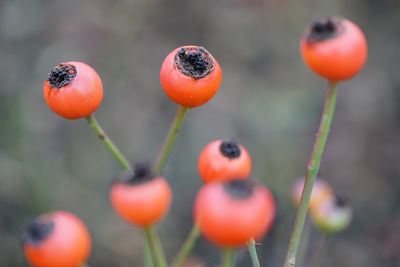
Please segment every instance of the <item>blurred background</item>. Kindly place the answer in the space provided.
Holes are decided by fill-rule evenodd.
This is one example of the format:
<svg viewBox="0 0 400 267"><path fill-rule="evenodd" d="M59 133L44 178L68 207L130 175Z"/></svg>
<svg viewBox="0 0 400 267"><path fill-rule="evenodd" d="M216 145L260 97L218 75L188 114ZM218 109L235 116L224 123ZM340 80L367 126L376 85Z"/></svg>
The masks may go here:
<svg viewBox="0 0 400 267"><path fill-rule="evenodd" d="M289 200L289 190L294 181L303 174L312 146L321 111L326 83L305 67L298 53L298 43L304 29L314 18L329 15L340 15L357 23L366 33L369 43L369 57L367 65L355 79L340 85L337 110L320 173L339 193L348 197L354 208L354 220L347 230L331 239L323 266L400 266L400 78L399 74L400 20L400 2L396 0L314 1L243 0L197 1L161 0L70 0L0 0L0 266L27 266L20 245L20 237L27 223L39 213L61 209L75 213L87 223L93 236L93 251L89 262L90 266L143 266L140 233L120 219L111 208L108 199L109 183L119 170L118 165L89 129L84 120L68 121L53 114L43 101L42 84L51 68L60 62L74 60L87 62L100 73L105 87L105 99L96 116L104 128L132 162L155 159L176 110L176 105L166 97L159 83L159 68L165 56L176 47L187 44L203 45L217 58L223 69L224 81L216 97L206 105L190 111L164 173L173 185L174 200L170 215L161 223L159 231L169 258L174 256L192 225L192 203L201 183L196 167L197 157L203 146L216 138L235 137L248 148L253 158L253 177L263 181L276 195L279 207L276 224L259 249L263 266L274 267L282 265L295 212ZM215 266L218 262L218 250L202 239L193 252L194 261ZM250 260L245 256L238 266L250 266Z"/></svg>

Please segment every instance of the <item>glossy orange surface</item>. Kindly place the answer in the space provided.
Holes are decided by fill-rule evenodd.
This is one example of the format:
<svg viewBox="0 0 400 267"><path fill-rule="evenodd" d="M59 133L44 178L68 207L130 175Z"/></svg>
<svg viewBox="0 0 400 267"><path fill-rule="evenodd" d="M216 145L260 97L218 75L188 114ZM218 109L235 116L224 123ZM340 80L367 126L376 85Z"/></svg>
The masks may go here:
<svg viewBox="0 0 400 267"><path fill-rule="evenodd" d="M213 70L204 77L200 78L196 78L183 74L178 68L175 63L175 56L182 47L179 47L175 49L167 56L162 64L160 72L160 82L167 96L176 103L185 107L193 108L206 103L216 94L222 81L222 71L218 62L212 57L214 66ZM184 46L184 48L197 47L195 46Z"/></svg>
<svg viewBox="0 0 400 267"><path fill-rule="evenodd" d="M103 87L101 79L95 70L88 65L82 62L65 62L66 65L70 64L76 67L76 75L70 83L59 88L52 86L48 80L44 80L43 91L45 101L51 110L57 114L67 119L76 119L83 118L93 113L98 108L102 101L103 97Z"/></svg>
<svg viewBox="0 0 400 267"><path fill-rule="evenodd" d="M244 198L236 198L225 191L223 183L208 183L200 190L196 198L194 212L195 219L199 225L202 233L209 241L218 246L225 247L235 247L244 246L252 238L259 240L269 231L274 221L276 210L276 205L273 197L269 190L263 186L256 186L251 196Z"/></svg>
<svg viewBox="0 0 400 267"><path fill-rule="evenodd" d="M157 178L138 184L129 184L120 182L116 182L111 186L110 197L112 205L119 215L128 222L138 226L145 227L155 223L162 219L168 211L171 203L172 193L169 185L165 178L161 177L155 177Z"/></svg>
<svg viewBox="0 0 400 267"><path fill-rule="evenodd" d="M54 223L54 228L46 239L37 244L26 242L25 241L23 246L26 257L28 261L32 266L39 267L80 267L80 265L86 262L91 250L91 242L90 235L87 228L80 218L68 212L61 211L45 214L38 218L39 221Z"/></svg>
<svg viewBox="0 0 400 267"><path fill-rule="evenodd" d="M301 54L306 64L317 74L331 81L338 81L351 79L354 76L362 69L367 59L367 55L368 51L366 38L364 34L358 26L349 20L339 18L341 26L338 35L325 40L315 41L308 41L306 36L301 39L300 46Z"/></svg>
<svg viewBox="0 0 400 267"><path fill-rule="evenodd" d="M242 145L238 144L241 152L239 157L235 158L230 158L223 155L220 150L220 146L223 140L215 140L204 147L200 154L198 161L198 171L200 176L205 183L216 181L224 181L234 179L245 179L249 176L251 172L252 164L251 158L246 148Z"/></svg>

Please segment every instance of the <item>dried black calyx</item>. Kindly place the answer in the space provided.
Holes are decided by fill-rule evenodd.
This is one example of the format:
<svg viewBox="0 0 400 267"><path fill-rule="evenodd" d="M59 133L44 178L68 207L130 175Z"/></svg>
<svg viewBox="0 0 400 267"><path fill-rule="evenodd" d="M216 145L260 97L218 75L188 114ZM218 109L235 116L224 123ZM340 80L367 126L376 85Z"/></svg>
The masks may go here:
<svg viewBox="0 0 400 267"><path fill-rule="evenodd" d="M214 60L211 55L207 50L202 47L183 47L178 50L174 60L176 65L180 72L195 79L199 79L204 77L208 75L212 71L214 67Z"/></svg>
<svg viewBox="0 0 400 267"><path fill-rule="evenodd" d="M308 42L316 42L324 40L330 39L337 36L340 32L341 28L341 24L340 19L339 19L335 17L327 17L325 18L321 18L314 21L312 23L306 33L306 38Z"/></svg>
<svg viewBox="0 0 400 267"><path fill-rule="evenodd" d="M219 148L221 153L226 157L230 159L232 159L240 157L241 153L241 150L239 145L238 142L237 142L233 140L226 140L221 143Z"/></svg>
<svg viewBox="0 0 400 267"><path fill-rule="evenodd" d="M64 86L68 85L76 76L77 74L77 70L75 66L71 64L60 64L58 65L52 69L48 76L47 80L53 88L57 88L59 89Z"/></svg>
<svg viewBox="0 0 400 267"><path fill-rule="evenodd" d="M154 174L150 164L148 163L138 163L134 165L133 171L124 173L119 177L117 179L118 182L120 182L132 185L144 183L155 178L155 174Z"/></svg>
<svg viewBox="0 0 400 267"><path fill-rule="evenodd" d="M349 206L349 202L346 198L339 195L335 195L335 198L334 203L336 207L340 208L344 208Z"/></svg>
<svg viewBox="0 0 400 267"><path fill-rule="evenodd" d="M229 181L224 184L224 189L228 194L234 198L242 199L250 197L252 195L254 186L254 182L248 179L244 180L233 180Z"/></svg>
<svg viewBox="0 0 400 267"><path fill-rule="evenodd" d="M24 234L23 235L22 240L23 244L29 243L30 244L34 245L38 245L49 237L52 232L54 228L54 223L52 222L45 222L37 219L32 222L28 225Z"/></svg>

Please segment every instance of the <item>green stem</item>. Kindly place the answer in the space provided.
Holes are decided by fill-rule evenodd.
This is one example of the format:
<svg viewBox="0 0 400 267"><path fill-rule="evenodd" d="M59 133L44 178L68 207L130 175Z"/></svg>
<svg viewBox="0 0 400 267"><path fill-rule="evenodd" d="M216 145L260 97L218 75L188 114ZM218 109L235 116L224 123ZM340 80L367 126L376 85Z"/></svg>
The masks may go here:
<svg viewBox="0 0 400 267"><path fill-rule="evenodd" d="M157 267L167 267L168 265L166 258L157 233L155 228L156 227L152 225L145 228L144 229L145 235L149 242L150 249Z"/></svg>
<svg viewBox="0 0 400 267"><path fill-rule="evenodd" d="M145 230L142 231L143 235L144 245L143 250L144 254L144 258L146 266L147 267L154 267L153 255L152 254L151 250L150 241L147 235Z"/></svg>
<svg viewBox="0 0 400 267"><path fill-rule="evenodd" d="M192 250L195 244L195 243L200 235L200 229L197 223L195 224L194 224L188 236L184 242L182 246L174 260L172 264L172 266L177 267L179 267L186 259Z"/></svg>
<svg viewBox="0 0 400 267"><path fill-rule="evenodd" d="M158 156L157 160L155 164L154 169L157 174L161 174L163 171L166 163L170 154L175 141L181 127L188 109L187 107L180 106L171 125L167 136L165 140L162 148Z"/></svg>
<svg viewBox="0 0 400 267"><path fill-rule="evenodd" d="M161 174L164 168L171 151L183 122L188 109L187 107L180 106L170 127L169 131L159 155L155 164L154 169L157 174ZM168 264L160 241L158 235L154 226L149 226L144 229L145 235L148 242L149 246L157 267L167 267Z"/></svg>
<svg viewBox="0 0 400 267"><path fill-rule="evenodd" d="M322 234L318 239L314 249L313 255L311 256L310 261L309 267L317 267L321 265L322 265L322 259L324 258L325 254L325 250L328 238L329 237L325 234Z"/></svg>
<svg viewBox="0 0 400 267"><path fill-rule="evenodd" d="M251 239L248 243L248 249L252 263L253 267L260 267L260 265L256 249L256 243L254 239Z"/></svg>
<svg viewBox="0 0 400 267"><path fill-rule="evenodd" d="M304 229L303 233L302 240L297 257L297 266L302 267L304 267L306 257L307 257L308 248L309 246L312 232L313 226L309 218L306 218Z"/></svg>
<svg viewBox="0 0 400 267"><path fill-rule="evenodd" d="M87 116L86 119L90 127L101 141L110 151L123 169L126 170L132 170L131 166L129 162L126 158L110 139L101 127L95 118L93 114Z"/></svg>
<svg viewBox="0 0 400 267"><path fill-rule="evenodd" d="M291 236L285 261L283 267L294 267L296 263L296 257L299 246L307 212L314 181L319 169L321 160L327 139L334 113L337 95L336 84L335 82L330 82L328 91L327 92L325 100L324 108L316 138L310 160L307 166L306 177L299 208L297 212Z"/></svg>
<svg viewBox="0 0 400 267"><path fill-rule="evenodd" d="M235 250L232 248L226 248L222 250L221 267L234 267L234 260Z"/></svg>

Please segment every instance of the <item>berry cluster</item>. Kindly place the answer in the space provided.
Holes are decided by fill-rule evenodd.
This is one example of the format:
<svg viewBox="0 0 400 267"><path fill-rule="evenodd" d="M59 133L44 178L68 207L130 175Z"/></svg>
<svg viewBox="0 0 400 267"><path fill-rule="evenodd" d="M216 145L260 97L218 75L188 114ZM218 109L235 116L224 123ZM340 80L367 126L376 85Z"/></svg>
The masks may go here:
<svg viewBox="0 0 400 267"><path fill-rule="evenodd" d="M156 224L165 217L172 202L172 192L167 178L163 176L163 170L187 110L205 104L216 94L222 81L222 70L216 59L203 47L190 45L176 48L165 58L160 71L160 81L166 95L180 106L159 156L155 164L139 163L132 166L99 125L93 115L103 100L103 86L100 77L93 68L82 62L64 62L53 68L44 82L43 91L45 100L50 109L65 119L86 118L91 128L120 164L123 171L116 178L110 188L110 201L117 214L127 222L143 230L146 266L167 267L168 263L156 231ZM204 184L197 194L193 208L194 224L191 234L171 265L178 267L183 263L200 233L208 240L225 251L221 266L233 266L233 250L247 244L255 267L258 261L255 250L255 241L259 241L271 230L276 214L276 205L273 195L265 185L251 178L252 163L250 154L244 146L234 139L213 140L203 148L198 159L198 172ZM342 18L329 17L314 21L306 31L300 43L301 53L307 65L315 72L328 80L331 86L327 98L322 121L306 175L294 187L292 195L298 211L286 261L284 266L294 266L298 245L308 207L314 224L322 231L333 233L343 230L350 222L351 210L345 201L337 196L326 182L318 179L314 184L332 118L336 94L335 87L337 82L349 79L359 72L367 59L367 44L364 35L354 23ZM85 267L91 248L91 240L87 227L78 217L64 210L41 215L28 226L23 237L23 246L26 257L30 264L39 267Z"/></svg>

